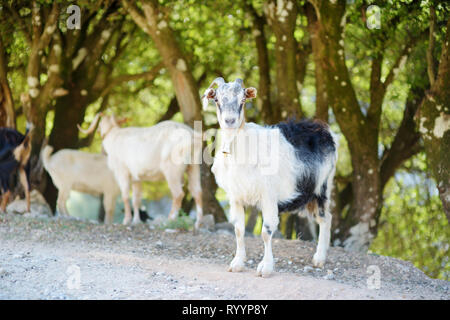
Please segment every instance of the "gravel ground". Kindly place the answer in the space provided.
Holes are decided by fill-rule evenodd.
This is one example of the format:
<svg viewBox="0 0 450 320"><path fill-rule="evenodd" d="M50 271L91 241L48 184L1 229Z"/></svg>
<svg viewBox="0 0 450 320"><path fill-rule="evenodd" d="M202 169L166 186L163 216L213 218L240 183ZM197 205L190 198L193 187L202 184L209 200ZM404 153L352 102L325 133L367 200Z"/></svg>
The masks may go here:
<svg viewBox="0 0 450 320"><path fill-rule="evenodd" d="M384 256L350 253L338 247L330 248L326 265L321 269L312 267L311 261L315 248L315 244L298 240L273 239L276 273L265 279L255 276L255 269L263 254L263 244L260 238L246 238L247 258L247 269L240 273L228 273L227 267L233 257L235 246L233 235L203 231L195 235L190 232L170 230L151 230L148 225L127 226L117 225L107 226L85 221L14 215L0 215L0 299L445 299L449 299L450 282L430 278L408 262ZM373 283L373 270L380 270L380 289L374 289L367 285Z"/></svg>

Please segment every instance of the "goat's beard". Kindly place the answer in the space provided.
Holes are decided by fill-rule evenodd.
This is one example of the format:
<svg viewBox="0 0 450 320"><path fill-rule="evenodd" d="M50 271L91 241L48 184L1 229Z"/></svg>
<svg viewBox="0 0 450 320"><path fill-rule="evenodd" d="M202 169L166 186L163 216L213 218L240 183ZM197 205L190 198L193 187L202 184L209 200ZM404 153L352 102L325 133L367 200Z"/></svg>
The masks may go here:
<svg viewBox="0 0 450 320"><path fill-rule="evenodd" d="M221 149L222 153L227 154L231 154L231 151L233 142L237 135L239 129L221 129L222 134L221 137L222 142L221 143Z"/></svg>

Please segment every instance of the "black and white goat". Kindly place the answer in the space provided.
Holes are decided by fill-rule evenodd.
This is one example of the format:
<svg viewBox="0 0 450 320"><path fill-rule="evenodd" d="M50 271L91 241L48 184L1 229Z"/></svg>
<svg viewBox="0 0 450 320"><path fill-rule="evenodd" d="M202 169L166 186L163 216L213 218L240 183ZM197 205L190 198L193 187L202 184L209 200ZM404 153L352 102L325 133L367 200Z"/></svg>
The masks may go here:
<svg viewBox="0 0 450 320"><path fill-rule="evenodd" d="M264 256L257 268L257 275L268 276L273 272L273 260L271 244L272 233L276 230L279 222L279 212L288 211L299 213L306 212L313 215L320 228L319 240L316 252L313 258L313 265L322 267L326 259L326 255L330 240L331 215L329 211L329 202L337 157L337 141L327 124L321 122L306 120L298 122L287 122L265 127L245 122L244 109L245 101L256 97L256 88L243 88L243 81L239 79L226 84L223 78L216 78L202 97L204 109L211 98L215 101L217 115L221 130L222 149L217 151L212 168L217 184L226 191L230 204L230 218L235 227L237 245L236 254L229 267L229 271L237 272L243 270L246 253L244 244L245 222L244 206L249 205L257 206L262 210L263 222L262 233L265 249Z"/></svg>
<svg viewBox="0 0 450 320"><path fill-rule="evenodd" d="M14 174L18 173L19 179L24 189L27 203L27 211L30 212L30 203L29 180L30 168L28 160L29 160L31 151L30 131L27 127L27 133L24 135L14 129L8 128L0 128L0 188L3 195L2 201L0 207L0 211L5 212L6 207L11 191L11 181Z"/></svg>

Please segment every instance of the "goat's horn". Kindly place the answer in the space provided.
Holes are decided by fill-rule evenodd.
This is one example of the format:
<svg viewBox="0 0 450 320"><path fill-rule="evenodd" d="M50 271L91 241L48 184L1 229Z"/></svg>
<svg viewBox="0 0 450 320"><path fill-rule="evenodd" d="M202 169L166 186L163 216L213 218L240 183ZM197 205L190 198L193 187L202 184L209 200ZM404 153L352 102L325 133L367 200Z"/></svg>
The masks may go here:
<svg viewBox="0 0 450 320"><path fill-rule="evenodd" d="M209 87L210 88L211 88L215 85L217 84L219 86L225 83L224 79L221 77L217 77L217 78L213 80L213 81Z"/></svg>
<svg viewBox="0 0 450 320"><path fill-rule="evenodd" d="M243 88L243 80L241 78L237 78L235 81L235 83L240 84Z"/></svg>
<svg viewBox="0 0 450 320"><path fill-rule="evenodd" d="M78 123L77 126L79 131L83 133L88 135L94 132L97 126L99 120L102 115L101 113L97 113L94 118L89 127L87 130L82 129L80 125Z"/></svg>

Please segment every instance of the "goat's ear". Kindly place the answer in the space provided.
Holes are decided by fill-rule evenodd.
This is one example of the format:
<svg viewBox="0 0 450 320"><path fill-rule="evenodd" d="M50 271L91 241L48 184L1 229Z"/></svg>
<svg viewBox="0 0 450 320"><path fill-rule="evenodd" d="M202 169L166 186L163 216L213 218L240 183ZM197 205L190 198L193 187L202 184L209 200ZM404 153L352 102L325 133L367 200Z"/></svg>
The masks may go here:
<svg viewBox="0 0 450 320"><path fill-rule="evenodd" d="M245 89L245 98L248 99L252 99L256 97L257 95L257 90L255 88L251 87Z"/></svg>
<svg viewBox="0 0 450 320"><path fill-rule="evenodd" d="M206 89L202 97L201 96L203 110L206 110L208 105L209 99L214 99L216 95L216 93L214 89L213 88L209 88L207 89Z"/></svg>

